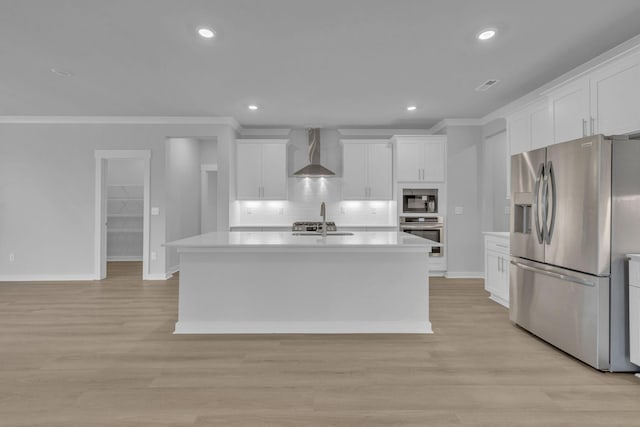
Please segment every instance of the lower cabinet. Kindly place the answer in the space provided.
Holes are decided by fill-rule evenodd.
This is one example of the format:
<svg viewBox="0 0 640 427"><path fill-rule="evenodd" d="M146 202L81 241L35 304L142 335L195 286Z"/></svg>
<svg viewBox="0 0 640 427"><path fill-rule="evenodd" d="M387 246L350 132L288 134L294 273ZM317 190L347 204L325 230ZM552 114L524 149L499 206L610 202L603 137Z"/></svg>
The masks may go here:
<svg viewBox="0 0 640 427"><path fill-rule="evenodd" d="M509 262L510 258L509 251L509 233L485 233L485 290L490 293L490 299L508 308L509 306Z"/></svg>

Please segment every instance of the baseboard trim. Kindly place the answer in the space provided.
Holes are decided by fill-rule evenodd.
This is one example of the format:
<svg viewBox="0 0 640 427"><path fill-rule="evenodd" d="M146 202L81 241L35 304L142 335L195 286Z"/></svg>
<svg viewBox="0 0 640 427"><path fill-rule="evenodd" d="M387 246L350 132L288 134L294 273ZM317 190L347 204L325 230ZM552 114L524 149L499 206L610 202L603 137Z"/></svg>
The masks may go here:
<svg viewBox="0 0 640 427"><path fill-rule="evenodd" d="M139 262L143 261L143 258L139 256L110 256L112 257L107 257L107 261L130 262Z"/></svg>
<svg viewBox="0 0 640 427"><path fill-rule="evenodd" d="M172 274L168 273L161 273L159 274L147 274L143 275L143 280L156 280L154 281L163 280L167 280L172 277Z"/></svg>
<svg viewBox="0 0 640 427"><path fill-rule="evenodd" d="M447 278L467 278L480 279L484 279L484 272L455 272L447 271L444 277Z"/></svg>
<svg viewBox="0 0 640 427"><path fill-rule="evenodd" d="M64 281L92 281L97 280L95 274L81 275L51 275L44 274L40 275L0 275L0 282L42 282L57 281L55 282Z"/></svg>
<svg viewBox="0 0 640 427"><path fill-rule="evenodd" d="M244 322L191 322L177 321L174 334L358 334L362 333L429 334L433 333L430 321L414 322L299 322L295 321L289 322L262 322L258 321Z"/></svg>
<svg viewBox="0 0 640 427"><path fill-rule="evenodd" d="M508 309L509 309L509 301L507 301L500 297L493 294L490 294L489 299L503 306Z"/></svg>

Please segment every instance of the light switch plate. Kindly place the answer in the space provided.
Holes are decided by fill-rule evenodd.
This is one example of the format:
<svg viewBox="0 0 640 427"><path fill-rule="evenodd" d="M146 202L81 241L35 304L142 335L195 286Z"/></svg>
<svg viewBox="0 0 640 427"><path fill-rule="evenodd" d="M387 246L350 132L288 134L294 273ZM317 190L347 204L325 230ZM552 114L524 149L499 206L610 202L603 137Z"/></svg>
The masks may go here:
<svg viewBox="0 0 640 427"><path fill-rule="evenodd" d="M160 211L159 207L152 207L151 210L151 214L152 216L156 216L159 215Z"/></svg>
<svg viewBox="0 0 640 427"><path fill-rule="evenodd" d="M505 206L504 210L504 214L507 215L511 214L510 213L510 206Z"/></svg>
<svg viewBox="0 0 640 427"><path fill-rule="evenodd" d="M459 215L463 214L463 207L461 206L456 206L454 209L454 213L457 215Z"/></svg>

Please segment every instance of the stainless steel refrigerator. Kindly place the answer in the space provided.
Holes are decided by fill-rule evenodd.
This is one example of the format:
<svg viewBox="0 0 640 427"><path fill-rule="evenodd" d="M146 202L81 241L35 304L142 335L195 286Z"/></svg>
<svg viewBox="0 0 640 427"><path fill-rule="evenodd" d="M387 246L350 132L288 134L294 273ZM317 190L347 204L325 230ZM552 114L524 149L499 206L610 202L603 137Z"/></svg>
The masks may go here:
<svg viewBox="0 0 640 427"><path fill-rule="evenodd" d="M569 354L600 370L613 371L640 371L629 359L627 274L625 254L640 252L640 141L596 135L511 156L511 203L512 211L510 229L510 320Z"/></svg>

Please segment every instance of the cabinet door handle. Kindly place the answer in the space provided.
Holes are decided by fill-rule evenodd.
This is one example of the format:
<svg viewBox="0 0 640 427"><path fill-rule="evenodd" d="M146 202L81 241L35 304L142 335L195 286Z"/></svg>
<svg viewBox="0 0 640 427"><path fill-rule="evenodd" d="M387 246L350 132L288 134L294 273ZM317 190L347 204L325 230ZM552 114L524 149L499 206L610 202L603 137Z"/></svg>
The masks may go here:
<svg viewBox="0 0 640 427"><path fill-rule="evenodd" d="M590 117L590 135L594 135L595 129L595 121L594 117Z"/></svg>
<svg viewBox="0 0 640 427"><path fill-rule="evenodd" d="M497 267L499 273L501 270L501 266L500 259L498 256L497 261Z"/></svg>
<svg viewBox="0 0 640 427"><path fill-rule="evenodd" d="M418 181L422 180L421 179L421 170L419 167L418 172Z"/></svg>
<svg viewBox="0 0 640 427"><path fill-rule="evenodd" d="M586 136L587 136L587 131L586 129L587 121L586 119L582 119L582 123L583 137Z"/></svg>

